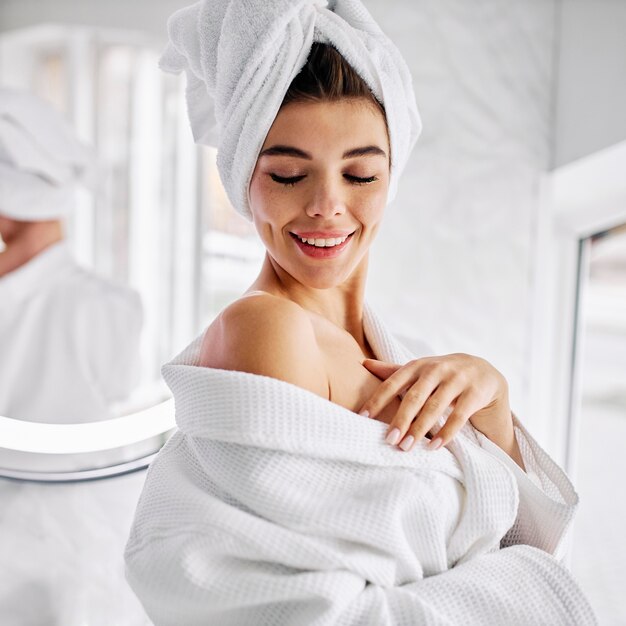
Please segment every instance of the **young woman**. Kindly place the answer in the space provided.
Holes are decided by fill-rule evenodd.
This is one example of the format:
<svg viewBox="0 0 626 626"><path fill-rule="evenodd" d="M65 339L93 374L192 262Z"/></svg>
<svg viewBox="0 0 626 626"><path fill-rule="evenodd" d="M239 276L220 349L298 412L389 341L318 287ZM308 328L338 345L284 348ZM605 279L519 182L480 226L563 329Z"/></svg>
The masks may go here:
<svg viewBox="0 0 626 626"><path fill-rule="evenodd" d="M307 64L291 85L261 149L251 180L249 195L254 224L267 250L260 274L241 299L228 306L205 331L201 363L206 366L262 374L296 384L356 412L365 412L399 430L396 438L402 450L410 451L416 441L425 436L450 403L456 406L432 446L446 445L468 419L524 468L514 433L506 379L484 359L462 353L426 358L397 367L377 361L363 331L363 305L370 248L384 215L390 176L390 149L384 109L352 67L330 45L314 43ZM380 378L388 380L383 387Z"/></svg>
<svg viewBox="0 0 626 626"><path fill-rule="evenodd" d="M126 549L127 579L155 625L286 626L351 626L595 624L589 605L561 560L578 499L571 482L510 411L506 378L482 358L464 354L429 356L413 354L395 339L365 299L368 253L420 128L408 68L358 0L249 2L206 0L176 13L168 23L171 41L161 61L165 69L187 72L189 114L196 142L218 145L219 173L235 209L252 221L267 250L261 272L246 292L221 312L212 324L161 370L175 397L178 429L150 466Z"/></svg>

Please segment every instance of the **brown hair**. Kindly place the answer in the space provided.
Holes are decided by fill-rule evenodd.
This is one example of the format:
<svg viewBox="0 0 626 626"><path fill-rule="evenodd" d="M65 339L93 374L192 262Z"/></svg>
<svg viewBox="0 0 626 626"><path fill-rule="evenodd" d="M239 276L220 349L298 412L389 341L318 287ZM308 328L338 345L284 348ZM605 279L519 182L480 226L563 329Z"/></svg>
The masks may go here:
<svg viewBox="0 0 626 626"><path fill-rule="evenodd" d="M306 64L293 80L288 89L282 102L281 107L292 102L309 102L338 101L346 98L353 99L363 98L372 102L382 113L389 138L385 108L374 95L368 85L339 52L329 44L318 42L313 42Z"/></svg>

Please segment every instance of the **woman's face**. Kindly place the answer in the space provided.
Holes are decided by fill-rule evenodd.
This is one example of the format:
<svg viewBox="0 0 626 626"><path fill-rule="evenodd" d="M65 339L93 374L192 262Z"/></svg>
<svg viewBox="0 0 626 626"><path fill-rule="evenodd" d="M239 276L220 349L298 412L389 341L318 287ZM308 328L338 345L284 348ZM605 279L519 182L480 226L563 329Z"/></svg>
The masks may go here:
<svg viewBox="0 0 626 626"><path fill-rule="evenodd" d="M383 113L367 99L345 100L336 102L292 102L281 108L264 142L251 179L249 197L254 224L271 258L284 270L300 283L317 288L327 288L340 284L350 276L368 250L378 230L386 202L389 183L389 145ZM309 239L333 239L350 236L340 245L320 247L302 242L297 235Z"/></svg>

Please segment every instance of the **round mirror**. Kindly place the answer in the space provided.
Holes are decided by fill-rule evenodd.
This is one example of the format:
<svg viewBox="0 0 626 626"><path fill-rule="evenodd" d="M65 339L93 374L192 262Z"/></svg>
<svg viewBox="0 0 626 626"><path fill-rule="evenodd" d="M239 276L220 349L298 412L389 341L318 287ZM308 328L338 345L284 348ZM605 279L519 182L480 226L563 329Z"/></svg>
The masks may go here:
<svg viewBox="0 0 626 626"><path fill-rule="evenodd" d="M4 90L0 136L6 128L5 151L0 144L0 163L9 176L22 175L0 207L0 430L0 476L40 480L77 479L140 467L156 452L174 426L170 394L160 375L160 367L201 330L198 196L195 187L195 148L184 130L185 108L180 79L160 73L157 62L162 42L146 33L47 22L0 33L0 57L12 62L0 64L0 85ZM61 215L32 212L32 200L20 214L20 188L46 180L63 159L66 139L58 133L48 138L39 111L25 112L30 101L11 107L7 94L32 94L63 118L79 142L91 149L95 163L93 188L71 186L71 208ZM41 184L40 204L57 201L57 187ZM43 156L51 162L46 172L27 169ZM15 149L14 128L23 131L24 142Z"/></svg>
<svg viewBox="0 0 626 626"><path fill-rule="evenodd" d="M27 1L0 7L0 88L25 91L37 96L67 121L77 139L95 152L97 175L93 188L77 188L72 198L72 208L56 227L55 236L16 261L13 230L21 227L18 220L0 222L0 499L0 552L5 556L0 571L0 624L107 624L146 625L150 623L124 579L122 553L149 463L175 430L173 399L161 376L160 368L197 336L227 303L240 295L255 278L265 252L252 226L230 207L217 172L215 151L194 145L187 118L183 78L161 72L157 61L165 43L167 16L179 6L130 2L115 9L92 2L38 3Z"/></svg>

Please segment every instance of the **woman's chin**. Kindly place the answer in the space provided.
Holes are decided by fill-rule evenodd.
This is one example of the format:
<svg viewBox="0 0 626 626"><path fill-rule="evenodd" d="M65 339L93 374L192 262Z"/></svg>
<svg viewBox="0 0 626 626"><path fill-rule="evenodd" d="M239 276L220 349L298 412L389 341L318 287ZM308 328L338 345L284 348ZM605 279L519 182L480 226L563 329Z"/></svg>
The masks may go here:
<svg viewBox="0 0 626 626"><path fill-rule="evenodd" d="M298 280L301 284L311 288L322 290L338 287L344 284L351 272L345 272L337 268L332 268L324 269L318 268L310 272L297 271L297 267L294 276L298 277Z"/></svg>

